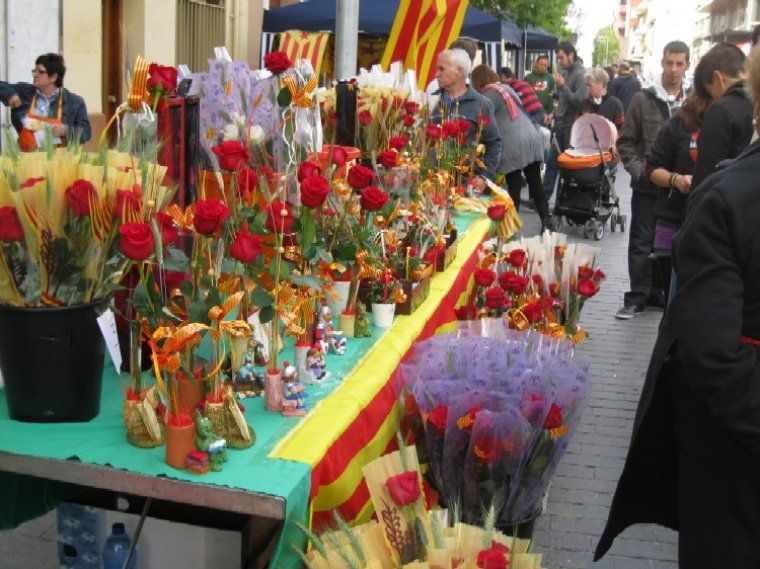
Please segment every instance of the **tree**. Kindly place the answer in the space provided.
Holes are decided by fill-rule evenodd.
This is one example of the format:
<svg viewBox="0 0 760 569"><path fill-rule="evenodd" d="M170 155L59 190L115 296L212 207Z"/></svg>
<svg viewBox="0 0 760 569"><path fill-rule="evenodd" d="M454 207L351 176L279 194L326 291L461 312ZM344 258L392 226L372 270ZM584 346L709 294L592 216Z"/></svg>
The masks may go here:
<svg viewBox="0 0 760 569"><path fill-rule="evenodd" d="M475 7L502 19L514 19L522 29L531 26L543 28L548 31L561 37L567 37L569 31L566 27L566 15L573 0L471 0L471 4Z"/></svg>
<svg viewBox="0 0 760 569"><path fill-rule="evenodd" d="M592 58L593 66L598 67L604 67L618 61L620 57L620 46L619 39L615 31L612 27L609 27L600 29L595 38Z"/></svg>

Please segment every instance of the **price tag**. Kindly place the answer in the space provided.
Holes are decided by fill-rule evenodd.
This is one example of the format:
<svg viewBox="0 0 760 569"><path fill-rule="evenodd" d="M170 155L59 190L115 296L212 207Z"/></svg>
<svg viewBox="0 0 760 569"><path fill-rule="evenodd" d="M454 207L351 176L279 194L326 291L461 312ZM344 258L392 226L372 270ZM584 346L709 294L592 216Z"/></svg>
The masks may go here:
<svg viewBox="0 0 760 569"><path fill-rule="evenodd" d="M109 354L118 373L121 368L122 360L115 319L113 311L109 308L97 319L98 324L105 341Z"/></svg>

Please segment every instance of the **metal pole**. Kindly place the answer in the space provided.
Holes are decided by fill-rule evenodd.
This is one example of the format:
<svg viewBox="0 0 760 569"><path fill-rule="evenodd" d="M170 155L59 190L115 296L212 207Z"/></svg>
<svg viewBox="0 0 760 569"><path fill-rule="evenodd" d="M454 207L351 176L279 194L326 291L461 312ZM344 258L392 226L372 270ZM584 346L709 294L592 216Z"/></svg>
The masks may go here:
<svg viewBox="0 0 760 569"><path fill-rule="evenodd" d="M346 80L356 76L356 67L358 44L359 18L359 0L337 0L336 5L335 76L336 80Z"/></svg>

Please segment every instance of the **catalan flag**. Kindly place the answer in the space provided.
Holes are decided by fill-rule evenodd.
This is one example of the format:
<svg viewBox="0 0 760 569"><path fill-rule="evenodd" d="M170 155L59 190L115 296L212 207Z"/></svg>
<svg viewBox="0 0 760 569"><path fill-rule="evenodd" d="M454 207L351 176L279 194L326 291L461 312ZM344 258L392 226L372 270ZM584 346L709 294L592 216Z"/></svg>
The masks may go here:
<svg viewBox="0 0 760 569"><path fill-rule="evenodd" d="M392 62L403 61L405 69L413 69L417 71L419 89L423 89L434 78L436 59L439 53L448 47L459 35L469 0L401 0L381 63L386 71Z"/></svg>
<svg viewBox="0 0 760 569"><path fill-rule="evenodd" d="M318 33L295 31L288 31L280 34L280 50L286 53L292 62L294 62L300 59L305 59L311 61L313 69L316 73L319 73L330 34L326 32L316 32Z"/></svg>

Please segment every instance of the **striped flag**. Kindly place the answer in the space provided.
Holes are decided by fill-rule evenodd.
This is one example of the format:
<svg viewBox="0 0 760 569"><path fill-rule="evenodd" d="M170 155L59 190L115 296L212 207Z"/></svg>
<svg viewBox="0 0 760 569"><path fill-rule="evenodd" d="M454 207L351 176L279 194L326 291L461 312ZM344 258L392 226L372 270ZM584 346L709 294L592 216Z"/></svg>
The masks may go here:
<svg viewBox="0 0 760 569"><path fill-rule="evenodd" d="M469 0L401 0L381 63L386 71L392 62L402 61L406 69L414 69L417 73L419 89L423 89L435 77L435 67L437 55L451 44L459 35Z"/></svg>
<svg viewBox="0 0 760 569"><path fill-rule="evenodd" d="M316 32L318 33L295 31L288 31L280 34L280 38L279 49L287 54L291 61L295 63L298 59L305 59L311 61L314 72L319 73L323 58L330 34L326 32Z"/></svg>

